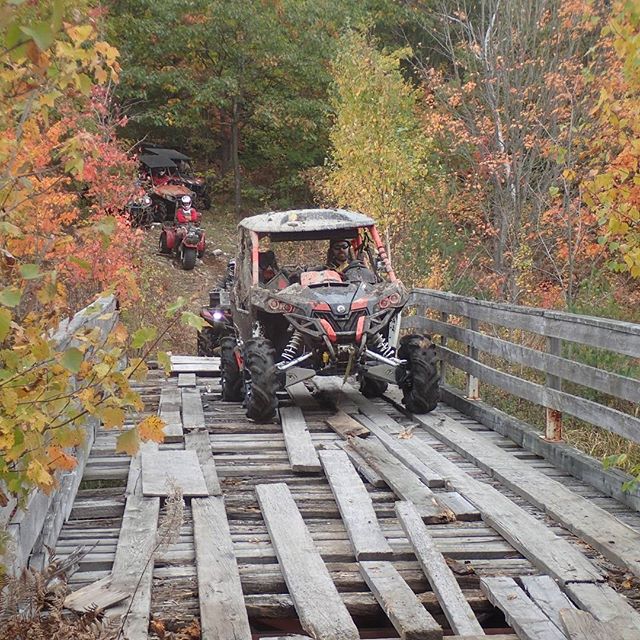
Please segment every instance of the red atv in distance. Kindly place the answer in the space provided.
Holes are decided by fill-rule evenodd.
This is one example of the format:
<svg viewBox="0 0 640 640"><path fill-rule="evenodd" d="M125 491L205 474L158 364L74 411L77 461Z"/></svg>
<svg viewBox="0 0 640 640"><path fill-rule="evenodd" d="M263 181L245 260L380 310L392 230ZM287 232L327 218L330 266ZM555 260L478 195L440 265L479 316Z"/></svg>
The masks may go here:
<svg viewBox="0 0 640 640"><path fill-rule="evenodd" d="M184 270L192 270L195 266L197 258L202 258L205 251L205 231L193 222L189 222L184 224L172 223L164 223L160 236L159 245L160 253L167 254L174 253L176 257L180 260L181 265Z"/></svg>
<svg viewBox="0 0 640 640"><path fill-rule="evenodd" d="M398 340L400 314L408 298L408 292L396 276L372 219L362 214L336 209L307 209L266 213L243 219L239 224L240 242L231 291L232 331L220 338L220 358L222 398L228 401L244 401L247 416L257 422L269 422L277 409L277 391L282 387L319 375L357 375L361 392L368 397L383 395L389 382L397 384L403 393L403 404L413 413L427 413L435 408L439 398L439 377L435 347L428 336L408 335ZM338 245L347 257L336 270L330 257L334 245Z"/></svg>

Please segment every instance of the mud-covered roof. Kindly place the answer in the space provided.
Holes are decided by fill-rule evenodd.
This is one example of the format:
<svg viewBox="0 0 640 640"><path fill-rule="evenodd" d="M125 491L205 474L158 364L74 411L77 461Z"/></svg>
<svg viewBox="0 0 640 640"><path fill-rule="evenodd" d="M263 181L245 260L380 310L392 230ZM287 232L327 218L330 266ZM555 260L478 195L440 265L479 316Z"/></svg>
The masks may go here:
<svg viewBox="0 0 640 640"><path fill-rule="evenodd" d="M337 230L370 226L374 224L373 219L362 214L340 209L296 209L298 210L278 211L265 213L245 218L238 223L240 227L262 234L279 233L330 232Z"/></svg>

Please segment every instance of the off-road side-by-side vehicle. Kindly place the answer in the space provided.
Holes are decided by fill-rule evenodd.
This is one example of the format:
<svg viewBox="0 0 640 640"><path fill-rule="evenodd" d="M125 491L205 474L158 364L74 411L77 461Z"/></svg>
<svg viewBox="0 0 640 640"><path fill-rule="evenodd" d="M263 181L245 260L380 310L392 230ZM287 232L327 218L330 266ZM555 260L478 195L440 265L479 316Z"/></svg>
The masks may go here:
<svg viewBox="0 0 640 640"><path fill-rule="evenodd" d="M406 289L396 276L372 219L364 215L343 210L307 209L262 214L243 219L239 225L240 237L230 304L235 333L220 338L222 399L230 401L244 400L247 416L257 422L267 422L274 416L277 405L277 391L284 386L318 375L356 375L363 395L374 397L383 394L389 382L396 383L402 391L404 405L413 413L424 413L435 409L439 395L436 351L428 336L410 335L399 340L399 315L408 298ZM335 240L348 241L348 261L338 269L327 264L312 264L313 252ZM290 263L291 256L299 257Z"/></svg>

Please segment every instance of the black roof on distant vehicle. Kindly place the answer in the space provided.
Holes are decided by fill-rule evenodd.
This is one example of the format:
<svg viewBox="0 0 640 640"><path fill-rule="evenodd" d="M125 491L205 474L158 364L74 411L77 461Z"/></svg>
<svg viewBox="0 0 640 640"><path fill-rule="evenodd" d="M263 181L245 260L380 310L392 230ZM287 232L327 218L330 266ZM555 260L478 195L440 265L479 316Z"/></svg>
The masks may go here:
<svg viewBox="0 0 640 640"><path fill-rule="evenodd" d="M240 221L239 226L245 229L254 231L260 234L290 234L296 236L306 232L317 233L326 232L326 236L335 235L332 232L370 226L375 224L373 219L362 214L341 209L299 209L294 210L270 212L248 217Z"/></svg>
<svg viewBox="0 0 640 640"><path fill-rule="evenodd" d="M177 166L169 156L162 155L148 154L144 154L139 157L139 161L143 164L152 169L159 168L173 168Z"/></svg>
<svg viewBox="0 0 640 640"><path fill-rule="evenodd" d="M190 161L191 159L189 156L174 149L168 148L156 147L155 146L151 147L145 148L145 152L165 156L174 160Z"/></svg>

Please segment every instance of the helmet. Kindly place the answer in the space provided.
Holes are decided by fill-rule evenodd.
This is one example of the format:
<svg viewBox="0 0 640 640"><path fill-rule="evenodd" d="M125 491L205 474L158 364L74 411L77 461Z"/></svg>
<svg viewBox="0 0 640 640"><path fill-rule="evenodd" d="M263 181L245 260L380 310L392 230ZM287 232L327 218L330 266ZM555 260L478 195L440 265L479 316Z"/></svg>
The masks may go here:
<svg viewBox="0 0 640 640"><path fill-rule="evenodd" d="M158 173L158 176L162 177L165 176L166 172L166 170L164 169L160 169Z"/></svg>
<svg viewBox="0 0 640 640"><path fill-rule="evenodd" d="M184 209L187 209L191 207L191 197L187 195L183 195L181 199L181 204Z"/></svg>
<svg viewBox="0 0 640 640"><path fill-rule="evenodd" d="M151 206L152 202L151 198L147 195L146 195L142 198L141 203L142 207L146 208L147 207Z"/></svg>

